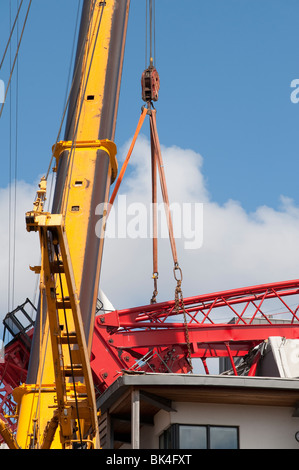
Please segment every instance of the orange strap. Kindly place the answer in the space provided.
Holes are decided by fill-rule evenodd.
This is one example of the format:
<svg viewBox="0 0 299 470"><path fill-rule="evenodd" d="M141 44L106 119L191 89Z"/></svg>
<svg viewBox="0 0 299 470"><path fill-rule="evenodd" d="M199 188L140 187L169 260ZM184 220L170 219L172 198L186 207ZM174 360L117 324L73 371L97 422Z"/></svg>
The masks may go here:
<svg viewBox="0 0 299 470"><path fill-rule="evenodd" d="M151 304L156 303L156 298L158 294L158 289L157 285L158 277L158 244L157 221L157 158L151 126L150 125L151 148L151 162L152 184L152 207L153 229L153 271L154 289L153 294L151 300Z"/></svg>
<svg viewBox="0 0 299 470"><path fill-rule="evenodd" d="M157 236L158 238L157 229L157 158L155 146L153 141L152 130L150 128L151 138L151 161L152 183L152 206L153 228L153 277L157 277L158 275L157 247Z"/></svg>
<svg viewBox="0 0 299 470"><path fill-rule="evenodd" d="M157 226L157 185L156 168L158 167L161 188L166 214L170 242L174 263L174 273L176 281L182 281L176 278L176 270L179 270L181 276L181 269L179 268L177 254L176 245L174 235L167 188L162 157L156 123L156 110L151 108L150 113L151 154L152 160L152 192L153 214L153 276L155 284L155 290L152 300L154 303L157 292L158 266ZM144 107L141 115L127 155L120 172L108 205L107 217L108 217L126 170L139 133L144 122L146 114L148 113L148 108Z"/></svg>
<svg viewBox="0 0 299 470"><path fill-rule="evenodd" d="M156 159L159 173L161 189L165 208L170 242L174 263L176 268L178 265L178 260L177 256L176 245L174 237L172 219L171 217L169 201L163 162L160 147L156 124L156 111L152 108L150 117L151 135L153 140L154 152L156 156Z"/></svg>
<svg viewBox="0 0 299 470"><path fill-rule="evenodd" d="M137 126L132 142L125 160L123 164L117 180L112 194L109 203L107 218L109 214L111 207L113 204L122 180L128 164L133 150L139 133L143 124L146 115L148 111L146 107L144 107Z"/></svg>

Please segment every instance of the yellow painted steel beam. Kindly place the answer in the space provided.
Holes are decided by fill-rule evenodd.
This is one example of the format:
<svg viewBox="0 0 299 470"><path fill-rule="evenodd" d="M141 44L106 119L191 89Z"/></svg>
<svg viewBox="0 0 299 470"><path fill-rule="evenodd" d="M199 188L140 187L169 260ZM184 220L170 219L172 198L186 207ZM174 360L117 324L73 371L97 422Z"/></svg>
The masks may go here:
<svg viewBox="0 0 299 470"><path fill-rule="evenodd" d="M7 424L1 418L0 421L0 435L2 436L9 448L10 449L15 449L13 450L19 449L19 447L15 438L12 432Z"/></svg>
<svg viewBox="0 0 299 470"><path fill-rule="evenodd" d="M61 154L61 158L67 160L67 174L62 193L60 211L65 217L65 222L77 289L80 293L82 286L83 266L86 260L86 248L90 227L93 194L97 168L102 163L103 169L102 173L103 179L103 200L97 202L104 202L108 200L109 189L117 171L117 163L115 158L116 148L107 146L102 153L92 142L98 143L100 129L102 124L105 94L107 85L108 65L110 57L110 46L112 39L111 35L114 12L120 2L111 0L106 2L96 2L86 39L81 72L81 77L77 100L77 105L73 114L69 134L72 146L68 151ZM88 339L90 351L92 333ZM96 304L97 291L95 292L94 308ZM81 146L81 142L86 142L87 146ZM91 327L93 332L93 319L91 318ZM109 136L102 136L106 139Z"/></svg>
<svg viewBox="0 0 299 470"><path fill-rule="evenodd" d="M67 266L72 266L74 287L82 313L80 332L84 331L86 346L86 356L90 355L103 245L103 238L96 240L94 211L97 204L107 202L110 185L117 173L116 148L112 141L114 134L115 123L129 5L130 0L111 0L103 2L85 0L82 13L81 28L75 68L74 87L70 104L65 141L58 143L55 150L57 159L57 180L53 206L54 214L59 213L62 218L69 251ZM53 337L60 334L51 324L56 315L60 318L58 301L64 296L62 291L70 293L65 277L61 286L53 282L53 273L43 261L41 268L39 317L31 353L27 382L13 392L17 404L18 423L16 439L20 448L61 448L70 447L67 442L62 420L65 412L66 429L74 419L74 410L62 405L64 399L67 404L72 385L57 377L57 369L61 356ZM83 375L85 393L89 394L93 386L90 371L85 369ZM78 330L78 325L68 311L68 321L70 329ZM47 259L46 252L45 238L41 236L42 260ZM56 300L56 308L51 307L50 296L55 292ZM57 415L54 410L58 410L60 429L56 431ZM40 202L36 202L35 213L42 209ZM118 60L115 68L113 62L117 50ZM95 426L95 410L93 410L91 420ZM81 409L80 421L87 418ZM75 351L70 354L74 359L79 354ZM47 217L44 213L44 224L47 225ZM28 218L37 216L32 212ZM35 230L33 222L31 229ZM40 196L44 196L42 190Z"/></svg>
<svg viewBox="0 0 299 470"><path fill-rule="evenodd" d="M42 381L35 385L23 385L14 390L13 395L18 407L19 423L27 420L27 426L18 427L16 442L23 448L45 448L51 446L66 448L71 447L75 441L92 444L93 448L99 448L98 422L95 395L90 364L90 357L87 348L78 298L62 214L53 214L36 211L26 213L30 231L39 230L41 249L41 280L40 284L41 296L46 301L48 341L52 355L51 361L45 352L46 344L42 345L41 355L53 368L54 377L52 382L46 383ZM49 411L54 412L54 416L49 420ZM55 432L59 426L59 433Z"/></svg>

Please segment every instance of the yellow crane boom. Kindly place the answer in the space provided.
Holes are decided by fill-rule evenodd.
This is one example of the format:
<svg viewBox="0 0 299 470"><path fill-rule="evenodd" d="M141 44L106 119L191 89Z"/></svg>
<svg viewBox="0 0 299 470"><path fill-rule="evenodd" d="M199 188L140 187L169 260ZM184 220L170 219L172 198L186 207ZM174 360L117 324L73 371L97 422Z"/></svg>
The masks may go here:
<svg viewBox="0 0 299 470"><path fill-rule="evenodd" d="M117 174L116 147L113 143L129 7L130 0L109 0L105 1L85 0L83 6L75 67L64 140L55 144L53 150L56 161L57 178L52 213L43 212L46 189L46 181L42 179L33 210L26 214L27 230L39 232L41 249L41 266L33 268L40 276L40 299L26 383L14 390L14 397L17 402L17 412L18 424L15 445L20 448L72 448L78 446L96 448L100 446L98 433L97 414L90 364L90 357L104 237L98 237L95 230L96 205L108 202L109 188Z"/></svg>

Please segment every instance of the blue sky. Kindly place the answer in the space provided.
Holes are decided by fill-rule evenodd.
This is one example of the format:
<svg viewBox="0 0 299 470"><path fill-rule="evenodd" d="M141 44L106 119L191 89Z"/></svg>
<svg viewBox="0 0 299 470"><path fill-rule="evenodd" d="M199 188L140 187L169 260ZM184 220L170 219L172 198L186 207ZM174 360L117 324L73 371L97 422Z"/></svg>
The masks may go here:
<svg viewBox="0 0 299 470"><path fill-rule="evenodd" d="M169 170L170 200L178 194L183 202L190 200L207 203L204 210L204 247L196 253L179 251L184 262L185 296L248 285L290 279L298 276L299 191L297 182L299 170L299 132L298 123L299 105L291 102L291 82L299 77L298 28L299 4L297 0L156 0L156 63L161 83L159 100L156 105L159 136L164 149ZM11 104L12 110L11 145L9 119L10 98L6 103L0 122L1 161L0 184L0 206L3 223L0 229L0 243L7 247L7 187L14 176L17 143L18 212L15 296L12 307L31 297L34 275L28 272L28 265L38 264L39 245L24 228L24 211L31 209L39 176L47 171L52 147L58 132L66 94L78 5L78 0L33 0L18 62L18 131L16 140L15 111L16 73L13 80ZM152 290L150 248L143 240L109 240L105 242L102 280L104 290L117 308L148 303ZM142 106L140 80L145 64L145 0L131 0L129 21L115 141L121 158L135 130ZM132 201L149 196L144 190L148 169L145 163L149 151L148 140L142 137L132 157L132 164L122 187ZM0 6L0 58L9 35L9 7L11 2L13 19L16 12L17 0L2 0ZM7 251L0 261L0 313L7 311ZM160 300L173 298L173 287L168 277L161 278ZM7 83L9 68L9 54L0 73L0 79ZM161 254L166 273L171 262L168 246ZM128 265L134 266L130 280L125 284ZM118 259L117 272L111 265L111 259ZM11 50L13 59L16 43L15 36ZM148 123L141 132L148 136Z"/></svg>
<svg viewBox="0 0 299 470"><path fill-rule="evenodd" d="M298 25L299 5L297 0L191 0L187 2L162 0L156 0L156 63L161 79L160 99L157 105L160 140L164 144L193 149L204 157L203 170L212 199L222 204L232 197L250 211L262 204L278 207L280 193L299 201L297 188L298 160L298 120L299 106L290 101L290 82L299 76L298 44L299 34ZM77 0L34 0L20 51L19 68L18 177L30 183L47 168L51 146L56 137L64 102L78 4ZM131 0L131 6L117 128L116 142L119 148L130 138L135 128L142 103L140 96L140 77L145 65L145 0ZM8 185L9 137L8 101L0 126L2 156L1 187ZM2 54L9 30L9 0L4 0L0 8L0 49ZM7 82L7 67L0 70L0 78ZM16 11L17 0L12 0L12 13ZM14 97L15 80L11 91Z"/></svg>

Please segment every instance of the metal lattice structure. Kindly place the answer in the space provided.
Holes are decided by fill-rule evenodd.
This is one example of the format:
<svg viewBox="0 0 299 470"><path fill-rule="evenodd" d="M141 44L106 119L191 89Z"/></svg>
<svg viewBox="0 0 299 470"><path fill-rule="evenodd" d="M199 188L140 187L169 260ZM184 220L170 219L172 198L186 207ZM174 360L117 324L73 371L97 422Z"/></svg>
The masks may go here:
<svg viewBox="0 0 299 470"><path fill-rule="evenodd" d="M176 312L174 300L111 312L98 314L95 321L91 360L91 365L96 392L100 394L108 387L124 372L190 373L190 365L186 336L187 332L192 358L202 359L206 373L210 373L205 362L209 358L230 358L234 373L238 374L234 364L234 357L243 358L271 336L282 336L289 339L299 339L299 280L281 282L242 288L185 298L180 311ZM16 386L25 381L29 358L29 350L20 333L5 347L5 361L0 366L1 381L0 398L0 413L14 430L14 411L14 403L11 393ZM254 375L259 357L258 353L247 375ZM33 328L25 332L27 342L32 340ZM185 311L187 322L184 321L183 306Z"/></svg>
<svg viewBox="0 0 299 470"><path fill-rule="evenodd" d="M3 339L10 333L11 339L5 346L4 361L0 363L0 415L7 423L13 432L16 426L15 409L15 403L12 395L13 389L18 386L26 380L28 366L30 355L31 342L34 329L34 318L28 314L28 307L36 311L35 307L28 298L24 303L6 315L3 321L4 327Z"/></svg>
<svg viewBox="0 0 299 470"><path fill-rule="evenodd" d="M133 367L141 370L159 372L176 372L185 373L191 371L188 357L187 332L192 358L199 358L203 361L207 374L206 359L211 358L229 357L233 363L233 357L242 357L259 344L271 336L282 336L292 339L299 339L299 280L281 282L196 296L184 299L184 306L187 322L183 321L183 308L178 314L175 308L175 300L107 313L96 317L94 336L92 366L98 380L104 388L110 385L115 378L116 371ZM139 361L138 367L135 361Z"/></svg>

